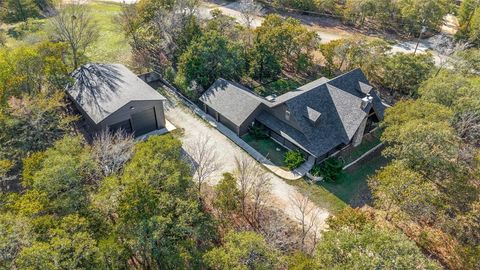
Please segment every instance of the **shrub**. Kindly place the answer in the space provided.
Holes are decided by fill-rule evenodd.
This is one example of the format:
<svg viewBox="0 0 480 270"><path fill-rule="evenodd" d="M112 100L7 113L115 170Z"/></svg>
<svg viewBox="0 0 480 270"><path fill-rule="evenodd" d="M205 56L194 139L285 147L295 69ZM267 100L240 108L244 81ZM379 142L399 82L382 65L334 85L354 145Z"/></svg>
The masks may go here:
<svg viewBox="0 0 480 270"><path fill-rule="evenodd" d="M327 159L320 164L315 165L312 169L311 171L312 175L317 176L321 176L323 177L325 181L335 181L340 174L342 170L343 166L343 162L335 158L332 157Z"/></svg>
<svg viewBox="0 0 480 270"><path fill-rule="evenodd" d="M165 70L165 75L164 73L165 80L166 80L170 83L171 83L175 82L176 74L176 72L173 67L167 67Z"/></svg>
<svg viewBox="0 0 480 270"><path fill-rule="evenodd" d="M32 19L28 19L28 21L19 24L14 27L8 29L8 35L13 38L16 39L20 39L30 34L36 33L36 32L40 31L44 24L43 22L37 21Z"/></svg>
<svg viewBox="0 0 480 270"><path fill-rule="evenodd" d="M250 127L249 132L255 139L265 139L269 137L264 127L257 125L253 125L255 126Z"/></svg>
<svg viewBox="0 0 480 270"><path fill-rule="evenodd" d="M299 167L305 160L304 156L298 151L289 151L285 154L284 159L285 165L291 170L292 170Z"/></svg>

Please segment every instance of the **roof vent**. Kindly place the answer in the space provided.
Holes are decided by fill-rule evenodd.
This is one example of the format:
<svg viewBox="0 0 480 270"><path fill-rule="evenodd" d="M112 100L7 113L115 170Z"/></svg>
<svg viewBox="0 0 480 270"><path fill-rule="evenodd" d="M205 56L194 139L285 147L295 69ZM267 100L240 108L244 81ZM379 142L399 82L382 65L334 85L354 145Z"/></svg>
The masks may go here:
<svg viewBox="0 0 480 270"><path fill-rule="evenodd" d="M268 101L273 102L274 102L277 96L276 94L271 94L273 95L270 95L264 98Z"/></svg>
<svg viewBox="0 0 480 270"><path fill-rule="evenodd" d="M362 99L361 104L361 108L362 110L366 109L367 106L372 103L373 99L373 97L369 95L368 95L363 98Z"/></svg>

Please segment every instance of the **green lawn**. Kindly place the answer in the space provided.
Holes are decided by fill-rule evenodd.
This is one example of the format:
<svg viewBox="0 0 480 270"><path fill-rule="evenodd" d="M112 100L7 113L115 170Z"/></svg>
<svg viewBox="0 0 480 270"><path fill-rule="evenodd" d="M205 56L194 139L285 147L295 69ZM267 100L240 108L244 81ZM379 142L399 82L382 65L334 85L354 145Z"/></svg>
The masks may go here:
<svg viewBox="0 0 480 270"><path fill-rule="evenodd" d="M377 170L386 165L387 161L385 158L379 155L375 155L370 158L368 157L358 165L355 165L343 172L335 182L321 182L317 185L327 190L344 202L354 207L361 206L370 201L370 193L367 182L369 176L373 175Z"/></svg>
<svg viewBox="0 0 480 270"><path fill-rule="evenodd" d="M96 42L86 53L90 61L94 62L98 62L121 63L129 66L131 55L131 48L128 42L118 24L114 20L121 12L122 5L117 3L97 2L93 2L88 5L91 7L92 14L99 27L100 35L99 39Z"/></svg>
<svg viewBox="0 0 480 270"><path fill-rule="evenodd" d="M284 160L284 155L288 150L282 146L271 139L270 138L257 140L252 136L250 134L246 134L241 138L251 146L276 165L288 170L285 165Z"/></svg>
<svg viewBox="0 0 480 270"><path fill-rule="evenodd" d="M347 206L358 207L370 202L370 193L367 182L369 176L373 175L377 170L386 165L387 160L379 155L376 155L367 160L363 161L359 166L355 165L342 173L335 183L325 182L321 182L313 184L307 183L307 181L301 180L288 181L288 183L297 187L301 191L305 192L309 195L311 200L321 207L328 209L333 215Z"/></svg>
<svg viewBox="0 0 480 270"><path fill-rule="evenodd" d="M377 130L373 132L375 136L371 136L363 139L362 143L353 149L347 154L345 155L341 155L345 165L346 165L354 161L374 147L381 143L381 140L379 139L380 135L379 129L377 129Z"/></svg>
<svg viewBox="0 0 480 270"><path fill-rule="evenodd" d="M100 32L98 40L86 51L87 61L92 62L121 63L130 66L131 52L131 48L121 29L114 20L121 12L121 4L117 3L101 2L94 1L88 4L91 8L92 16L97 25ZM20 23L9 25L3 24L1 28L8 33L8 29L10 29L7 39L7 47L13 47L20 46L24 44L31 44L48 40L48 19L37 19L29 21L28 27L21 26L25 24Z"/></svg>
<svg viewBox="0 0 480 270"><path fill-rule="evenodd" d="M327 209L330 213L335 214L343 209L348 206L345 202L340 199L334 194L328 190L321 186L316 184L311 184L304 180L301 179L297 180L286 180L287 183L291 185L296 186L300 192L307 194L312 202L323 208Z"/></svg>

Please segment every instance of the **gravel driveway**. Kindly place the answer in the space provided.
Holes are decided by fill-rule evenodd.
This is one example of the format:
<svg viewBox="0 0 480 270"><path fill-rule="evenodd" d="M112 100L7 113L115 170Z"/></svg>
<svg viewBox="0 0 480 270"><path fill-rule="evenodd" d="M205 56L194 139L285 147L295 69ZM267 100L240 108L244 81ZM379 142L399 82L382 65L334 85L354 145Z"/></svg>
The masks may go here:
<svg viewBox="0 0 480 270"><path fill-rule="evenodd" d="M178 128L183 129L184 135L181 139L183 144L186 145L196 142L199 137L206 136L213 142L217 150L216 154L218 161L221 165L221 168L217 174L211 177L210 184L214 184L220 179L223 172L232 172L235 168L235 156L246 155L243 150L214 128L210 126L188 109L182 105L177 104L176 98L168 97L165 113L168 120ZM289 199L298 194L296 188L288 184L282 179L270 172L267 172L270 177L271 181L272 190L271 190L273 206L284 212L290 219L295 220L296 211ZM329 214L327 210L322 208L318 208L319 215L317 219L318 221L318 229L322 231L325 227L325 221Z"/></svg>

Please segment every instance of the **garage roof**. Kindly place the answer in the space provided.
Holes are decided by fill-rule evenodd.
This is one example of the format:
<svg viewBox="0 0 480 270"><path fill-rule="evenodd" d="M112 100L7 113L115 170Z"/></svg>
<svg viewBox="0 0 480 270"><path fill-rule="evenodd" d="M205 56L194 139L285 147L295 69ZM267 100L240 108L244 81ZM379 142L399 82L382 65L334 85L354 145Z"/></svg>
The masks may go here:
<svg viewBox="0 0 480 270"><path fill-rule="evenodd" d="M258 96L243 86L234 82L231 82L224 79L218 79L200 98L201 101L228 119L236 125L239 126L253 113L256 108L264 102L264 99Z"/></svg>
<svg viewBox="0 0 480 270"><path fill-rule="evenodd" d="M87 64L80 67L71 74L74 80L72 84L67 88L67 92L72 98L91 119L97 124L116 111L131 101L154 100L166 100L163 96L139 78L127 68L120 64Z"/></svg>

